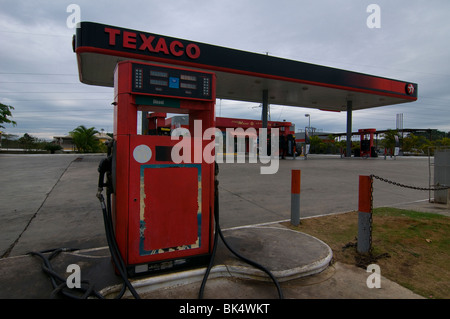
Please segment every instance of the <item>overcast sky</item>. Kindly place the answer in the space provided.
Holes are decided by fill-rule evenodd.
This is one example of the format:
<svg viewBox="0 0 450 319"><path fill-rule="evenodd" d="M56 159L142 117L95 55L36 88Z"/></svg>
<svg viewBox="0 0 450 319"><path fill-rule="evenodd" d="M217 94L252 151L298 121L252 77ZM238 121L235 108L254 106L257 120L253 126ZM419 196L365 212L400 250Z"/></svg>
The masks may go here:
<svg viewBox="0 0 450 319"><path fill-rule="evenodd" d="M450 0L368 0L272 0L140 0L115 1L109 0L70 1L58 0L0 0L0 102L14 107L13 118L17 123L16 127L6 124L3 132L22 136L25 132L37 137L50 139L56 135L65 135L81 124L111 133L113 128L112 109L113 89L79 83L76 56L72 50L72 36L76 30L67 26L67 7L73 3L81 8L81 21L89 21L217 45L280 57L417 83L419 97L417 102L358 111L353 111L353 132L361 128L396 129L396 114L403 114L403 128L434 128L450 132ZM290 120L299 129L308 125L306 114L310 114L311 126L326 132L346 132L346 113L328 112L298 107L270 105L270 120ZM216 116L261 119L261 109L258 104L237 101L217 100ZM368 28L367 20L371 13L366 10L371 3L380 7L380 28Z"/></svg>

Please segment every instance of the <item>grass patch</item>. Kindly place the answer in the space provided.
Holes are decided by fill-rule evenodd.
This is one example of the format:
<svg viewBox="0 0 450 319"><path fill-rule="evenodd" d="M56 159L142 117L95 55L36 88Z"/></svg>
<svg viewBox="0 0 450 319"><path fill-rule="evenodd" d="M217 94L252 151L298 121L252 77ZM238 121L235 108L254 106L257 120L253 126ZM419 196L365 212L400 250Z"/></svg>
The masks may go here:
<svg viewBox="0 0 450 319"><path fill-rule="evenodd" d="M427 298L450 299L450 218L443 215L391 208L378 208L373 210L372 233L372 251L369 257L358 254L356 250L358 225L358 213L354 212L307 219L303 219L297 228L285 222L284 225L296 230L309 234L320 239L329 245L333 252L334 260L349 264L355 264L364 268L371 263L379 264L383 276Z"/></svg>

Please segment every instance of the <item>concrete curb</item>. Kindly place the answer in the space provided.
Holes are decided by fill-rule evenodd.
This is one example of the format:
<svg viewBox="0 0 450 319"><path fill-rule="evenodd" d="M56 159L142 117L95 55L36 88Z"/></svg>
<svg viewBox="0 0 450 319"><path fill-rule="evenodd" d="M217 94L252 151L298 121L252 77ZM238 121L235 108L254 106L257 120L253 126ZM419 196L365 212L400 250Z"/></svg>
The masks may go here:
<svg viewBox="0 0 450 319"><path fill-rule="evenodd" d="M331 261L333 256L331 248L322 241L310 235L292 230L282 227L258 227L246 226L246 227L230 230L228 231L234 231L245 228L246 229L273 230L283 232L282 235L287 235L291 237L297 235L306 236L311 240L315 241L321 248L325 252L325 256L321 258L312 258L304 265L296 267L288 267L282 270L271 270L272 274L276 277L279 282L284 282L320 273L328 267ZM141 296L162 289L168 289L202 282L207 267L202 268L155 276L142 279L131 280L132 285ZM208 279L224 279L231 278L256 280L266 282L272 281L265 272L246 264L242 264L240 261L234 262L227 259L227 264L222 264L212 267ZM103 288L100 293L107 298L113 298L120 290L123 285L120 284ZM123 297L132 297L128 290Z"/></svg>

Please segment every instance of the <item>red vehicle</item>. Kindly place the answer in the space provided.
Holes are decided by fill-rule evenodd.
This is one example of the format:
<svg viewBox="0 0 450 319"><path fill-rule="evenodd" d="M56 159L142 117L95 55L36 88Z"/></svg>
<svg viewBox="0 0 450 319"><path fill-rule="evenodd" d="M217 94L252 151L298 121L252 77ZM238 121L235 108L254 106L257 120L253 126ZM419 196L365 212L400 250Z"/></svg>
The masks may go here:
<svg viewBox="0 0 450 319"><path fill-rule="evenodd" d="M234 137L245 136L246 142L246 152L248 152L249 143L248 142L249 137L255 137L259 139L259 129L262 128L262 120L242 119L236 118L216 117L216 128L220 130L224 136L224 148L226 144L225 135L228 129L233 129L242 128L245 132L241 132L236 130L229 130ZM279 143L280 153L281 157L288 156L292 156L297 152L295 142L295 125L290 122L284 121L268 121L267 130L268 128L267 136L270 137L271 129L274 128L278 128L280 139ZM183 128L189 128L189 120L188 116L181 115L165 119L164 127L171 130L182 127ZM151 127L156 130L156 120L160 124L159 116L165 116L165 114L159 113L155 115L151 114L148 117L151 124L149 122L149 132ZM158 126L159 134L161 134L162 127ZM248 130L250 128L255 128L253 132ZM236 142L235 140L235 152L237 151ZM256 136L253 136L254 132L256 131Z"/></svg>

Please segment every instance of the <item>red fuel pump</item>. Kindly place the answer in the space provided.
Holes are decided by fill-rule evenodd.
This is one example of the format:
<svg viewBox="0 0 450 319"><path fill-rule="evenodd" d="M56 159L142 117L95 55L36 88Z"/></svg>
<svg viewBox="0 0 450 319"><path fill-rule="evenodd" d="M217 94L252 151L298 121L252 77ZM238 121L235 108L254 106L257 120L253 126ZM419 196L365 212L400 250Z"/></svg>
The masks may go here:
<svg viewBox="0 0 450 319"><path fill-rule="evenodd" d="M360 135L360 156L363 157L377 157L377 154L375 148L373 144L374 138L374 134L376 133L376 129L359 129L358 132Z"/></svg>
<svg viewBox="0 0 450 319"><path fill-rule="evenodd" d="M168 136L159 134L151 135L142 135L137 132L138 112L174 113L189 114L190 140L192 148L200 146L202 152L211 141L203 140L203 133L208 128L214 127L215 83L215 74L152 64L124 61L117 64L114 75L114 141L112 153L112 216L116 241L129 276L206 265L210 260L213 246L214 220L214 175L215 163L201 159L192 152L189 160L179 163L172 160L171 154L179 141ZM194 120L201 120L201 132L197 128L194 135Z"/></svg>
<svg viewBox="0 0 450 319"><path fill-rule="evenodd" d="M277 287L279 297L283 298L281 287L271 272L263 266L241 255L227 244L219 225L219 200L217 182L218 167L214 160L214 130L207 130L215 127L214 107L215 103L215 74L153 64L124 61L117 64L114 75L115 88L114 115L114 140L108 151L108 156L99 165L99 179L97 196L101 202L108 244L116 269L135 298L140 297L128 279L129 276L207 266L199 292L199 298L203 298L203 291L213 263L219 237L233 254L247 263L267 273ZM189 134L188 145L193 152L184 153L186 143L181 147L179 141L156 130L147 130L155 135L142 135L137 132L138 111L157 113L152 117L157 120L164 113L180 113L189 115ZM106 204L101 190L106 186L108 194ZM182 158L181 162L172 155L177 153ZM107 182L103 182L106 174ZM123 288L119 296L125 292Z"/></svg>

